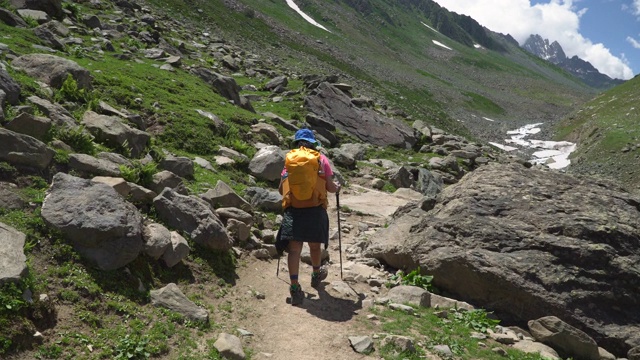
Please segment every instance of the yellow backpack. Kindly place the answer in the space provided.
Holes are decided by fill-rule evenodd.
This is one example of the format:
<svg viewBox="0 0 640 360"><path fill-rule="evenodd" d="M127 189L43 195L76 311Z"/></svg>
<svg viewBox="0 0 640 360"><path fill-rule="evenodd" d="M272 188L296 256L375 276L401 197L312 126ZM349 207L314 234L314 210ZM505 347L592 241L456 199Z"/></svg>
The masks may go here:
<svg viewBox="0 0 640 360"><path fill-rule="evenodd" d="M289 151L285 158L285 167L287 171L287 177L283 183L283 208L290 206L298 208L313 207L326 204L326 195L324 175L321 170L320 155L318 151L304 147Z"/></svg>

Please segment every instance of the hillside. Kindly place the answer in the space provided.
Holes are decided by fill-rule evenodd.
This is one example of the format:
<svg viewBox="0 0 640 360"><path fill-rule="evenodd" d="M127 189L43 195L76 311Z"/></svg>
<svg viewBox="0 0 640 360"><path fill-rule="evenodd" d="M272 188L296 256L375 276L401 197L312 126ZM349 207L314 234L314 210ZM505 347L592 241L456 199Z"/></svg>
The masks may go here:
<svg viewBox="0 0 640 360"><path fill-rule="evenodd" d="M637 164L640 141L638 126L640 115L638 111L638 100L640 96L640 78L636 77L618 86L599 95L561 121L555 128L557 139L564 139L578 143L578 150L572 156L573 165L569 168L572 172L602 176L612 179L625 185L631 190L635 192L640 189L638 181L639 170Z"/></svg>
<svg viewBox="0 0 640 360"><path fill-rule="evenodd" d="M0 0L0 242L0 357L10 359L221 359L228 346L234 358L384 358L541 359L541 349L525 354L514 343L525 343L555 354L522 329L530 319L515 319L501 328L482 302L472 305L436 294L431 278L410 263L400 266L361 256L371 237L400 218L432 209L440 191L488 164L507 164L534 171L543 179L548 170L491 148L485 141L501 139L506 131L534 121L552 125L592 97L596 92L566 73L524 52L506 36L485 31L473 19L446 12L431 1L303 1L300 7L332 32L310 25L282 1L224 0L147 0L38 1ZM281 198L277 191L283 156L295 131L303 125L314 129L344 186L342 204L330 200L332 243L327 255L332 277L320 289L305 288L308 306L293 309L285 303L288 280L284 261L277 278L274 239L280 221ZM428 308L420 301L409 308L376 301L402 284L432 291ZM627 334L605 334L588 326L583 328L622 357L637 339ZM355 352L351 337L362 334L376 347ZM503 200L483 202L499 208L485 213L500 215ZM632 267L622 269L631 287L636 280ZM597 193L605 204L624 196ZM601 256L599 243L586 257ZM343 255L346 277L339 277ZM436 301L454 308L443 312ZM308 354L300 349L306 345L317 352ZM600 351L593 338L589 350ZM344 247L336 248L336 236Z"/></svg>

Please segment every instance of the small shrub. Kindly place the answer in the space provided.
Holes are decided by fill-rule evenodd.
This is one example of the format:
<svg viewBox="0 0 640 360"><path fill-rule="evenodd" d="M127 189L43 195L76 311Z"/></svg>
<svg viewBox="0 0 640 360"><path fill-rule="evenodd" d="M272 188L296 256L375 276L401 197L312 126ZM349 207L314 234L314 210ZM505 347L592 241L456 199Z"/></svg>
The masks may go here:
<svg viewBox="0 0 640 360"><path fill-rule="evenodd" d="M40 26L39 25L38 21L34 18L29 16L27 16L23 17L23 19L28 26L30 28L34 28L38 26Z"/></svg>
<svg viewBox="0 0 640 360"><path fill-rule="evenodd" d="M93 136L84 130L84 126L80 126L75 128L64 128L58 129L55 133L54 137L68 145L78 152L90 155L94 155L96 151Z"/></svg>
<svg viewBox="0 0 640 360"><path fill-rule="evenodd" d="M153 179L153 175L157 172L157 165L152 162L144 164L138 161L134 161L131 167L125 165L121 165L120 168L121 175L125 180L147 187L151 184Z"/></svg>
<svg viewBox="0 0 640 360"><path fill-rule="evenodd" d="M115 348L115 360L126 360L145 359L149 358L151 354L146 350L148 344L148 340L140 337L127 334L126 336L119 341Z"/></svg>
<svg viewBox="0 0 640 360"><path fill-rule="evenodd" d="M81 10L79 5L75 3L67 1L64 1L62 5L63 9L67 10L71 13L72 17L77 18L80 14Z"/></svg>
<svg viewBox="0 0 640 360"><path fill-rule="evenodd" d="M57 102L68 101L75 102L88 103L91 99L91 94L85 89L79 88L76 80L72 76L71 74L68 74L60 89L55 93L54 98Z"/></svg>
<svg viewBox="0 0 640 360"><path fill-rule="evenodd" d="M493 329L497 325L500 323L500 320L492 319L488 317L488 313L483 309L477 309L469 311L464 310L460 309L456 309L450 313L453 322L458 323L467 327L475 331L481 332L485 332L489 329Z"/></svg>
<svg viewBox="0 0 640 360"><path fill-rule="evenodd" d="M431 292L435 291L431 283L433 279L433 276L425 275L420 274L420 267L417 268L405 275L403 271L399 271L396 275L392 276L392 281L396 281L399 280L401 284L419 287Z"/></svg>

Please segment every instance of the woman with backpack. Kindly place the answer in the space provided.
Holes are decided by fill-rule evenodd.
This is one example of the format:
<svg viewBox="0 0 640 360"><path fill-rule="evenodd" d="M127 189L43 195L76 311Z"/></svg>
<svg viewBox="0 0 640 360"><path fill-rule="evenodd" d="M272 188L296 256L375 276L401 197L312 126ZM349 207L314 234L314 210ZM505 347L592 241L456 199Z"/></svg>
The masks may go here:
<svg viewBox="0 0 640 360"><path fill-rule="evenodd" d="M309 245L313 270L311 278L311 287L318 287L328 274L327 269L321 266L321 243L328 247L329 231L329 221L327 212L328 200L327 193L337 193L341 186L333 180L334 173L327 158L318 151L319 144L311 130L307 129L301 129L296 132L292 145L293 149L287 154L279 188L280 193L283 197L283 219L277 237L277 247L281 250L287 249L288 255L288 268L291 282L290 291L292 305L302 305L305 296L298 279L301 254L304 242Z"/></svg>

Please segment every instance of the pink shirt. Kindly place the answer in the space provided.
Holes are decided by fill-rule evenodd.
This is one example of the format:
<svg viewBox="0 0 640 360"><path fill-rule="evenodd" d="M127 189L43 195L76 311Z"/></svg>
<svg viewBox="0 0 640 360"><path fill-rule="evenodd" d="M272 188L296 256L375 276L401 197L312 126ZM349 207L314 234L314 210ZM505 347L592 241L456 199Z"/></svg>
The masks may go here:
<svg viewBox="0 0 640 360"><path fill-rule="evenodd" d="M329 176L333 176L334 174L332 169L328 160L324 154L320 153L320 163L322 167L322 170L324 173L325 178ZM281 176L282 178L286 177L287 173L287 171L286 167L281 171Z"/></svg>

